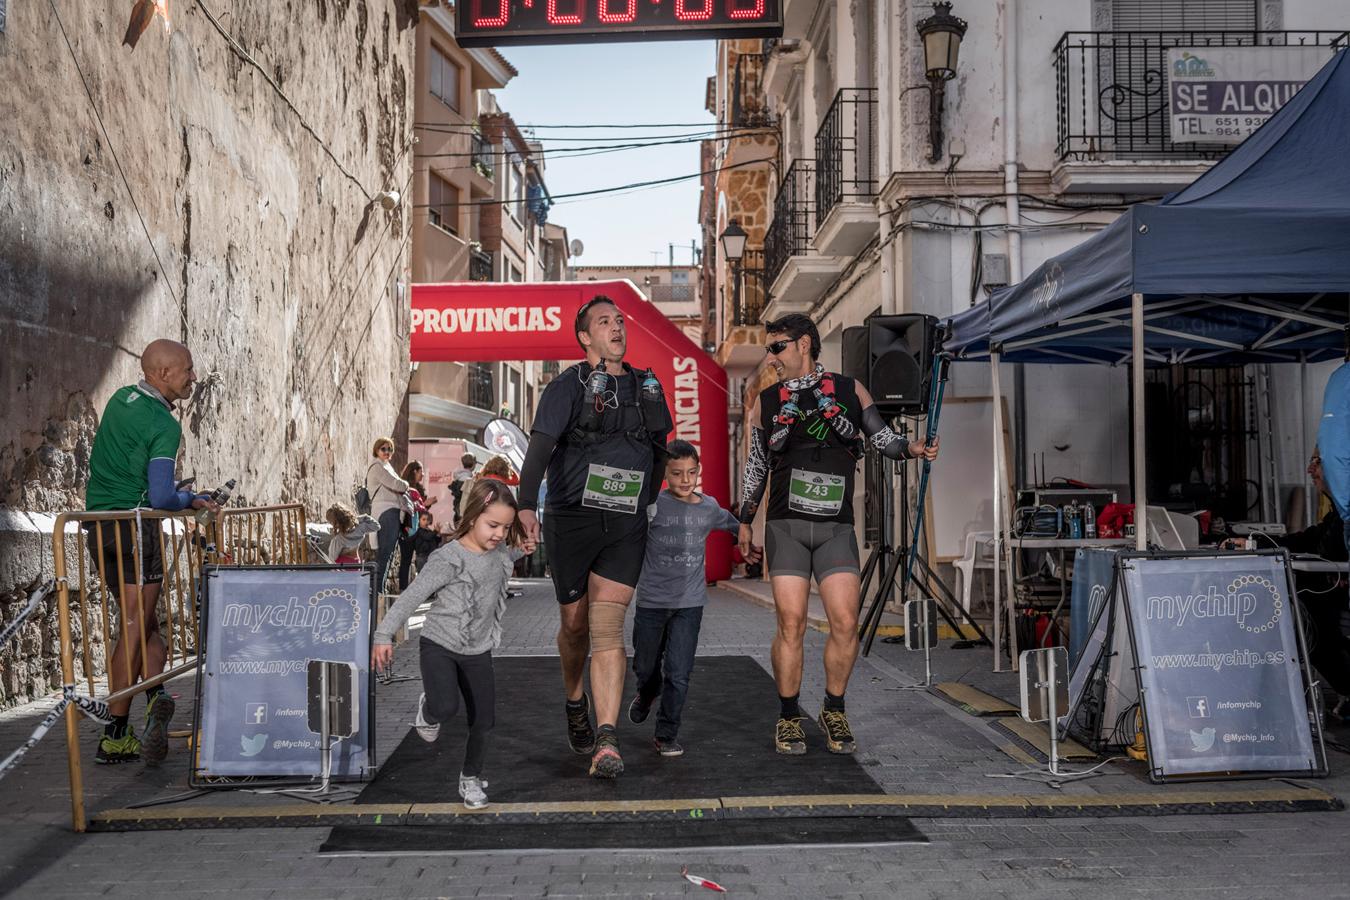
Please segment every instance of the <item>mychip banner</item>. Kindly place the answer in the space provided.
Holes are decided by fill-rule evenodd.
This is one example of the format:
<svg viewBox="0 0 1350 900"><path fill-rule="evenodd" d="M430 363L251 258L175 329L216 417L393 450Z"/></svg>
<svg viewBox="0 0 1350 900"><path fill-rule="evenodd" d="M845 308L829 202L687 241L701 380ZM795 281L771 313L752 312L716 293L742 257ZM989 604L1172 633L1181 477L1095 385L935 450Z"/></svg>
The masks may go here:
<svg viewBox="0 0 1350 900"><path fill-rule="evenodd" d="M1157 779L1206 773L1316 773L1320 767L1314 745L1303 679L1303 667L1286 556L1282 553L1174 557L1122 557L1122 579L1140 689L1143 698L1150 765Z"/></svg>
<svg viewBox="0 0 1350 900"><path fill-rule="evenodd" d="M198 680L197 726L201 741L193 781L210 776L273 776L320 777L320 736L309 729L307 681L310 660L355 664L353 695L357 718L356 734L333 743L332 770L334 778L361 779L373 765L370 660L372 577L368 569L305 567L209 567L204 571L203 653Z"/></svg>
<svg viewBox="0 0 1350 900"><path fill-rule="evenodd" d="M1325 46L1288 46L1271 45L1240 47L1175 47L1167 49L1168 91L1171 137L1174 142L1239 144L1277 111L1332 57L1332 48Z"/></svg>

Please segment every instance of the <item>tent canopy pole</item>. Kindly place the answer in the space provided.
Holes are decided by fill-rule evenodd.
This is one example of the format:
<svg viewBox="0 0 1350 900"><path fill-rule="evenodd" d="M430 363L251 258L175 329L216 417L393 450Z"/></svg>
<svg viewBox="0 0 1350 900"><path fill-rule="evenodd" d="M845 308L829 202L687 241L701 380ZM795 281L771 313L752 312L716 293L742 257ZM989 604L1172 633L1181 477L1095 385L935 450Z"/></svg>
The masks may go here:
<svg viewBox="0 0 1350 900"><path fill-rule="evenodd" d="M1132 349L1134 492L1135 550L1142 551L1146 550L1147 532L1147 504L1145 450L1146 443L1145 418L1145 381L1144 377L1145 361L1145 339L1143 305L1144 297L1143 293L1133 293L1131 302L1132 320Z"/></svg>

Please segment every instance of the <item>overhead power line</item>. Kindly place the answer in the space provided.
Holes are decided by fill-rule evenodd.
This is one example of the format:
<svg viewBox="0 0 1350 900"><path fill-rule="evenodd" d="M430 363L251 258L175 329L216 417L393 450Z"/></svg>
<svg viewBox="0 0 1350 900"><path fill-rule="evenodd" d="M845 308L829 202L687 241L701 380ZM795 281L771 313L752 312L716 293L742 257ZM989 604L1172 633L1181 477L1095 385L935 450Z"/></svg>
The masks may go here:
<svg viewBox="0 0 1350 900"><path fill-rule="evenodd" d="M761 165L769 161L760 159L755 159L720 167L716 167L689 174L584 191L561 194L551 194L551 199L555 202L562 200L591 197L599 195L657 187L707 175L719 173L753 165ZM415 204L416 209L438 207L443 205L464 206L485 206L497 204L511 204L521 202L514 199L488 199L448 204ZM429 168L433 173L441 170Z"/></svg>

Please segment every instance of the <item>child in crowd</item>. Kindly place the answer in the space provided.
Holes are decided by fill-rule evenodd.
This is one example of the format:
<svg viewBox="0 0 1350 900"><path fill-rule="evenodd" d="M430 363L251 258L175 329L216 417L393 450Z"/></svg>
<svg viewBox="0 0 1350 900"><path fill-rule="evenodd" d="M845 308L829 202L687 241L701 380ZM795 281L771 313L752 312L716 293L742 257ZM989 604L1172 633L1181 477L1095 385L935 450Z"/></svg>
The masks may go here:
<svg viewBox="0 0 1350 900"><path fill-rule="evenodd" d="M442 542L442 535L434 529L434 517L430 511L424 510L419 514L419 528L410 540L415 562L416 568L419 573L425 569L430 553L439 548Z"/></svg>
<svg viewBox="0 0 1350 900"><path fill-rule="evenodd" d="M328 553L335 563L342 565L355 565L361 563L360 547L372 535L378 532L380 526L370 515L359 515L344 503L335 503L325 512L325 519L333 529L333 536L329 544Z"/></svg>
<svg viewBox="0 0 1350 900"><path fill-rule="evenodd" d="M632 723L642 724L659 696L660 705L655 732L655 747L662 756L677 757L684 753L677 736L696 651L703 612L707 599L705 569L705 544L710 531L723 530L736 535L740 525L735 515L724 509L714 499L694 491L701 468L696 448L684 440L674 440L667 445L666 490L659 493L650 522L643 567L636 590L633 666L638 688L627 715Z"/></svg>
<svg viewBox="0 0 1350 900"><path fill-rule="evenodd" d="M423 625L419 648L423 689L413 727L427 743L437 740L441 724L457 715L462 694L470 732L459 780L459 795L470 810L488 805L482 776L487 740L495 719L495 684L491 652L500 642L508 581L515 561L535 549L516 519L517 503L510 489L500 482L486 478L477 482L466 494L463 513L447 544L431 554L425 567L391 607L375 632L371 666L382 671L393 661L393 635L422 603L433 600Z"/></svg>

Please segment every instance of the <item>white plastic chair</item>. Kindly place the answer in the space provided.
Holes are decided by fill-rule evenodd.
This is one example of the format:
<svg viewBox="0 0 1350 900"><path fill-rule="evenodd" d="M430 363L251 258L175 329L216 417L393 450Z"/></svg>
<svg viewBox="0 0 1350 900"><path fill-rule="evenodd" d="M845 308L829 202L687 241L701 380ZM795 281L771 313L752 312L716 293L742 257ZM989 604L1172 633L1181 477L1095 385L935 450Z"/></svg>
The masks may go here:
<svg viewBox="0 0 1350 900"><path fill-rule="evenodd" d="M992 571L994 567L992 542L995 534L991 531L967 532L964 558L952 562L959 582L958 591L962 608L969 613L970 608L974 569L986 569Z"/></svg>

